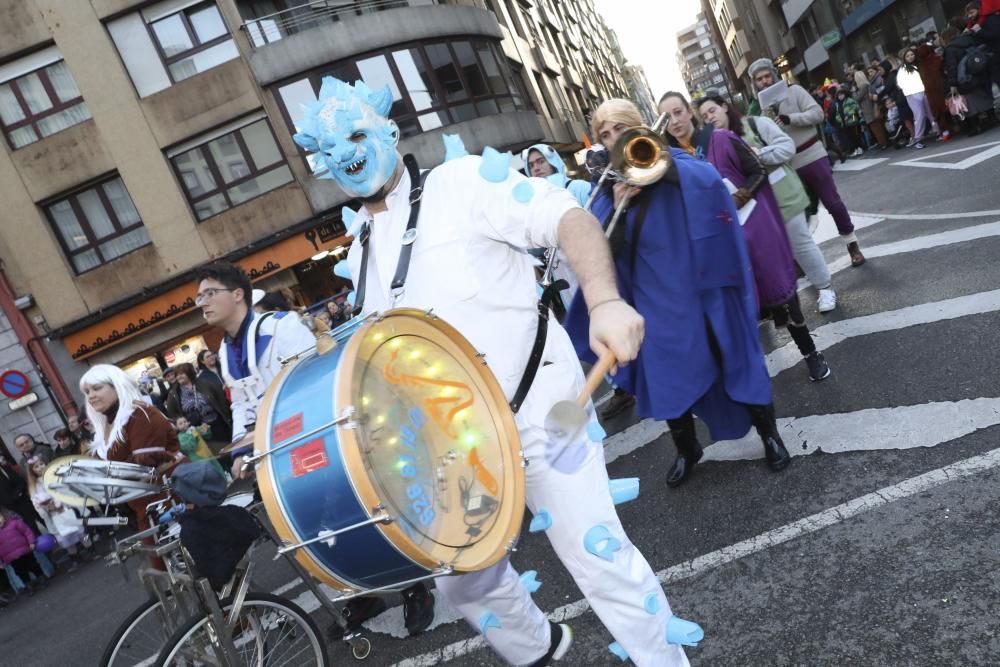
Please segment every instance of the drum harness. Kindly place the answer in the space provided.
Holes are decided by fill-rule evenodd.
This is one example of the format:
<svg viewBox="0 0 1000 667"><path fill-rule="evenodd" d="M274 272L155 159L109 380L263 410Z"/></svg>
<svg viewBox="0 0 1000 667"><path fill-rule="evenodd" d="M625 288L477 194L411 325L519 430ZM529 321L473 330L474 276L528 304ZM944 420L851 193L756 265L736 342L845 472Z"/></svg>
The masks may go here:
<svg viewBox="0 0 1000 667"><path fill-rule="evenodd" d="M393 307L403 293L412 253L412 246L417 237L417 225L424 186L430 170L421 174L416 158L410 153L402 159L412 185L409 196L410 212L406 228L402 237L400 253L395 274L391 283ZM516 415L529 391L541 362L547 336L549 313L556 298L562 289L569 288L565 280L558 280L544 288L538 303L538 324L534 341L524 373L510 403L512 410ZM370 247L368 243L371 233L370 226L367 222L360 232L359 241L362 247L362 256L356 292L356 303L352 315L359 316L364 306Z"/></svg>

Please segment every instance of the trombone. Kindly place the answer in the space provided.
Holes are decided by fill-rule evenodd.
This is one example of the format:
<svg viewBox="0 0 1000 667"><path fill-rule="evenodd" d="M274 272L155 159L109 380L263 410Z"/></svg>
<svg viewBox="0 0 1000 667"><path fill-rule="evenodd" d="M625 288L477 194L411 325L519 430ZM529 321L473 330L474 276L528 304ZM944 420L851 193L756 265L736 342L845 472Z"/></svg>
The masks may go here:
<svg viewBox="0 0 1000 667"><path fill-rule="evenodd" d="M606 179L623 182L634 187L641 187L651 185L657 182L665 175L672 163L668 146L661 133L666 125L667 114L663 113L650 128L644 127L631 128L623 132L616 141L610 152L610 163L603 171L583 208L589 212ZM552 282L552 273L558 262L558 250L551 247L547 252L546 265L541 282L542 287L548 287ZM630 197L627 191L605 230L606 239L610 237L622 214L629 204Z"/></svg>

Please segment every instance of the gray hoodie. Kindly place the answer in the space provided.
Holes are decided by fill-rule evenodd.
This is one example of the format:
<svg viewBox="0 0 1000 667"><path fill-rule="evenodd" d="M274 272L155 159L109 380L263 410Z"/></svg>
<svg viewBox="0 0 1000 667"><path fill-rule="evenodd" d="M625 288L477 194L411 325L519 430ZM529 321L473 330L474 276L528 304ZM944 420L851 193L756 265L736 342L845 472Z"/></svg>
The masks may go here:
<svg viewBox="0 0 1000 667"><path fill-rule="evenodd" d="M824 113L822 108L802 86L791 84L788 88L788 97L779 104L778 114L786 116L792 121L783 128L796 144L796 153L790 162L793 168L799 169L812 163L819 159L827 159L827 152L822 141L816 141L803 151L798 149L818 137L816 126L824 122ZM749 68L750 77L754 78L757 73L765 69L771 69L775 82L780 81L780 76L774 64L770 59L763 58L753 62ZM769 113L766 109L761 113Z"/></svg>

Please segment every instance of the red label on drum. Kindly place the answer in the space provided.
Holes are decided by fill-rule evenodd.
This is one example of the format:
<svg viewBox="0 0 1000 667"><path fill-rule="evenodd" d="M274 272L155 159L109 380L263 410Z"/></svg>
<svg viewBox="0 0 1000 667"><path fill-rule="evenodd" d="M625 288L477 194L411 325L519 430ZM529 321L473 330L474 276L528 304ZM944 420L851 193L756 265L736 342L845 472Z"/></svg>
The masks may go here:
<svg viewBox="0 0 1000 667"><path fill-rule="evenodd" d="M272 428L272 441L276 444L290 437L302 432L303 426L303 413L301 412L276 424Z"/></svg>
<svg viewBox="0 0 1000 667"><path fill-rule="evenodd" d="M329 460L325 450L323 439L318 439L291 450L290 454L293 476L298 477L318 469L323 468L328 466Z"/></svg>

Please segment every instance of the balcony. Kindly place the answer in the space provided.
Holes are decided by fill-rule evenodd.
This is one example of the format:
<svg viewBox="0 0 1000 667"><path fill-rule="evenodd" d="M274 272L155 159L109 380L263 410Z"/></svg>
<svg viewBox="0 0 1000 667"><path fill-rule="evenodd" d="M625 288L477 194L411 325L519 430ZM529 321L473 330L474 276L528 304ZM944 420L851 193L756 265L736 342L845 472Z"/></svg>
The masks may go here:
<svg viewBox="0 0 1000 667"><path fill-rule="evenodd" d="M845 17L842 24L845 36L849 35L857 30L888 7L895 3L895 0L866 0L856 9Z"/></svg>
<svg viewBox="0 0 1000 667"><path fill-rule="evenodd" d="M554 54L547 49L541 46L532 46L531 51L532 56L538 68L546 70L550 74L557 76L563 71L558 60Z"/></svg>
<svg viewBox="0 0 1000 667"><path fill-rule="evenodd" d="M247 19L240 27L252 49L256 49L298 33L322 26L338 25L344 21L353 18L401 8L434 5L459 5L487 9L483 0L361 0L344 4L341 0L322 0L309 2L261 17Z"/></svg>

